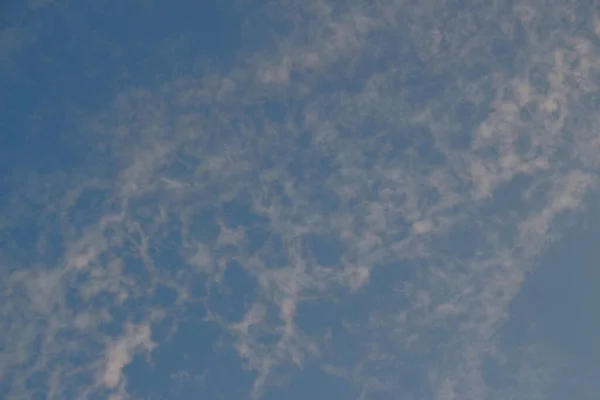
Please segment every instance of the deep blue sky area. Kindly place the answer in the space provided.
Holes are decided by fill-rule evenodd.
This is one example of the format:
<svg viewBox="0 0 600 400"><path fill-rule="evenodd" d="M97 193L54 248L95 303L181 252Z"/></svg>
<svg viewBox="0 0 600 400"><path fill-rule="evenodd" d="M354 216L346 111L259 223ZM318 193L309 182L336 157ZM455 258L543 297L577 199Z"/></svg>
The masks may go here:
<svg viewBox="0 0 600 400"><path fill-rule="evenodd" d="M193 70L196 63L221 64L235 58L235 51L242 43L243 20L233 5L223 1L194 4L183 2L175 7L164 2L111 1L100 4L95 2L63 2L55 9L39 9L25 14L15 5L8 5L3 17L3 24L7 29L14 28L25 29L29 25L35 26L37 39L20 51L12 62L17 64L16 78L2 79L2 92L6 95L0 116L3 127L0 168L3 176L9 175L16 165L24 169L49 172L55 170L67 171L83 164L90 149L81 146L94 146L77 128L78 115L86 114L110 104L124 87L146 87L155 88L177 70Z"/></svg>
<svg viewBox="0 0 600 400"><path fill-rule="evenodd" d="M9 399L76 400L306 399L413 400L596 399L600 389L599 319L598 224L599 120L595 112L600 72L600 10L590 2L571 3L551 0L501 4L337 1L333 0L113 1L28 0L0 5L0 397Z"/></svg>

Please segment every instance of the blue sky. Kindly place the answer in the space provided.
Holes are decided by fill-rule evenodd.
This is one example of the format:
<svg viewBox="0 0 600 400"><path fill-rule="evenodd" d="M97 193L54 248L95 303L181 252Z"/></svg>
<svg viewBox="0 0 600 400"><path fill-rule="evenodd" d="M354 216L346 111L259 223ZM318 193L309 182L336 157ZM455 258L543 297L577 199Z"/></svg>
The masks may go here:
<svg viewBox="0 0 600 400"><path fill-rule="evenodd" d="M10 399L291 399L424 400L593 399L599 391L600 321L596 316L600 290L597 270L599 137L598 100L600 13L594 3L541 0L511 4L448 2L293 0L256 3L241 1L169 2L32 0L6 3L0 13L0 263L0 392Z"/></svg>

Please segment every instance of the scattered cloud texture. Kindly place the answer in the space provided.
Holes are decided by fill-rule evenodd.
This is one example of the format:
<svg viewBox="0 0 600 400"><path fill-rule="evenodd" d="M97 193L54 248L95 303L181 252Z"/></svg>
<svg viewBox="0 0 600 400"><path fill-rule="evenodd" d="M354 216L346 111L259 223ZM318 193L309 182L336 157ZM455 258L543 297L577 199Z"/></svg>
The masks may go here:
<svg viewBox="0 0 600 400"><path fill-rule="evenodd" d="M1 95L0 112L0 391L6 399L357 399L498 400L521 399L595 399L600 390L600 324L595 306L600 302L598 175L600 168L600 10L594 1L382 1L282 0L260 4L243 1L167 2L111 1L101 3L40 0L2 5L0 32Z"/></svg>

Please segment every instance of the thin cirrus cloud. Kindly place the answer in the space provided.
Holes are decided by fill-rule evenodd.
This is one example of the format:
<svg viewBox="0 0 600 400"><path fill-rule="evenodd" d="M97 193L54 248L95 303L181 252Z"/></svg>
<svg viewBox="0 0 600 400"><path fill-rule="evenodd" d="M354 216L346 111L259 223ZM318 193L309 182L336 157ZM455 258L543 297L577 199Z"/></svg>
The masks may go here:
<svg viewBox="0 0 600 400"><path fill-rule="evenodd" d="M503 328L510 322L511 305L552 245L560 241L569 223L587 210L587 198L597 192L598 117L592 110L600 65L597 48L599 25L591 5L542 1L511 5L477 2L465 7L440 1L418 4L392 0L375 4L295 1L265 6L265 19L278 18L290 26L283 35L251 52L241 52L230 69L198 68L162 77L154 86L121 88L108 106L79 118L76 125L92 148L89 163L70 173L20 172L3 215L3 241L24 225L36 230L36 242L25 252L18 236L1 252L0 387L12 398L126 399L159 396L160 389L135 385L134 370L142 362L156 372L178 343L190 376L202 376L202 384L193 387L209 396L268 398L288 389L293 397L295 377L319 373L357 398L460 399L552 398L552 385L563 377L568 356L540 341L526 339L518 348L502 342ZM596 388L587 383L574 397L583 399ZM197 343L181 343L185 329L192 330ZM172 295L169 301L159 299L161 290ZM219 387L233 375L243 378ZM577 365L568 372L577 379Z"/></svg>

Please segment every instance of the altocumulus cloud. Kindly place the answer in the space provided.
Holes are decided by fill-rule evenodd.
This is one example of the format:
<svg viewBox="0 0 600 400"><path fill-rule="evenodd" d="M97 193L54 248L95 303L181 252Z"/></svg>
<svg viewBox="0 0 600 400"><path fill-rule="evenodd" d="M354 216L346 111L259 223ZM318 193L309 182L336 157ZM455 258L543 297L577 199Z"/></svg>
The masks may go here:
<svg viewBox="0 0 600 400"><path fill-rule="evenodd" d="M586 379L587 373L559 350L528 337L515 346L502 339L502 328L511 320L510 306L549 249L584 211L596 194L600 148L598 103L600 14L591 1L407 1L286 1L265 5L261 23L287 27L250 50L240 50L226 69L182 56L170 61L194 67L175 68L145 84L120 87L101 107L71 117L88 154L74 171L54 172L20 170L11 175L2 212L0 283L0 388L9 399L190 398L173 376L197 377L194 395L214 398L293 397L295 378L314 379L316 397L338 384L338 396L365 399L553 399L556 381ZM171 377L162 377L168 389L133 387L134 367L144 364L157 371L187 329L205 349L194 355L191 343L181 352L214 361L173 367ZM3 59L18 66L18 51L39 38L39 31L22 36L10 25L2 31ZM597 381L574 386L572 397L586 399L600 390ZM34 13L70 12L63 6L39 1ZM25 228L34 231L34 241L22 236Z"/></svg>

